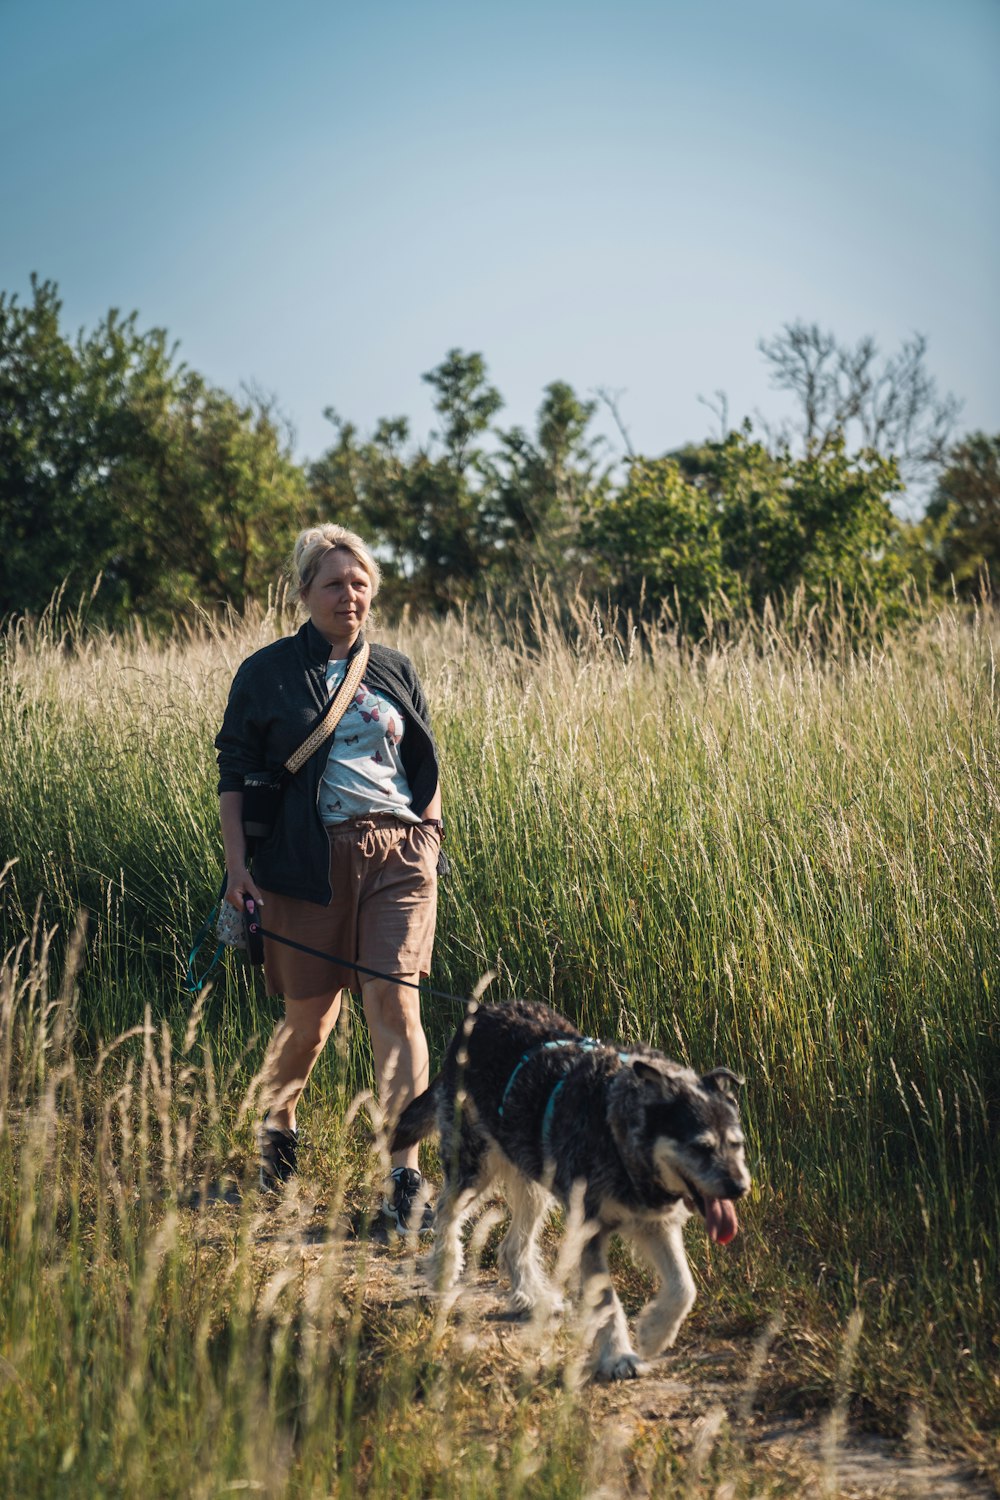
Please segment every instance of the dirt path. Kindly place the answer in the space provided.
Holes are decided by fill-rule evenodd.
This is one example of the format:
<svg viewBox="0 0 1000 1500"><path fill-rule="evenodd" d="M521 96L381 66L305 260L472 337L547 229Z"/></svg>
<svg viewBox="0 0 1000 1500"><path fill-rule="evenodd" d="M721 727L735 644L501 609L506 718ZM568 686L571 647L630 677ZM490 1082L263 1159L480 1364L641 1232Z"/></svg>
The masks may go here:
<svg viewBox="0 0 1000 1500"><path fill-rule="evenodd" d="M718 1341L706 1350L683 1348L654 1363L651 1373L636 1381L588 1386L585 1395L606 1453L606 1468L615 1469L615 1450L624 1451L643 1432L668 1423L679 1448L690 1450L695 1463L705 1460L718 1433L728 1424L755 1464L798 1483L802 1493L850 1497L902 1497L932 1500L994 1500L996 1492L959 1465L937 1460L924 1453L899 1455L886 1440L849 1433L838 1434L832 1422L810 1424L790 1416L778 1420L756 1417L747 1396L746 1374L755 1341ZM498 1357L544 1360L560 1353L557 1333L555 1347L539 1347L537 1329L504 1316L503 1288L492 1273L468 1278L449 1316L449 1323L471 1340L484 1358L491 1342ZM411 1257L404 1261L386 1260L372 1283L383 1284L397 1305L411 1297L427 1305L429 1289ZM612 1483L601 1486L601 1500L624 1493Z"/></svg>
<svg viewBox="0 0 1000 1500"><path fill-rule="evenodd" d="M903 1454L884 1440L852 1432L833 1414L811 1422L790 1415L765 1415L755 1409L755 1365L767 1359L767 1352L760 1339L714 1340L709 1346L684 1343L639 1380L609 1385L588 1385L580 1391L592 1417L598 1480L587 1500L615 1500L626 1493L621 1457L668 1424L675 1447L687 1455L688 1471L703 1467L717 1441L736 1445L745 1467L786 1494L920 1500L995 1500L997 1492L961 1465L931 1456L917 1433ZM454 1302L444 1308L431 1292L416 1255L370 1243L363 1254L364 1297L400 1318L423 1316L435 1308L439 1335L498 1369L572 1367L572 1347L563 1329L512 1320L504 1314L503 1287L493 1272L468 1273ZM261 1225L260 1248L272 1264L293 1263L307 1276L330 1251L303 1214L296 1224L294 1213ZM358 1244L348 1239L343 1245L345 1290L357 1278ZM737 1488L722 1481L715 1490L716 1500L732 1500Z"/></svg>

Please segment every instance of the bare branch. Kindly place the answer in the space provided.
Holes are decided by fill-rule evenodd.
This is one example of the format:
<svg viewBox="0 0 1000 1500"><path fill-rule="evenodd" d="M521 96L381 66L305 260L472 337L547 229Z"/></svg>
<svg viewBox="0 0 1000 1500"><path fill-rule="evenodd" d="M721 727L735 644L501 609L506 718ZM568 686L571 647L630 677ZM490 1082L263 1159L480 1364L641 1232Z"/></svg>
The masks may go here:
<svg viewBox="0 0 1000 1500"><path fill-rule="evenodd" d="M620 415L619 406L620 399L626 392L625 388L611 390L605 387L596 388L595 393L599 400L607 406L617 427L629 458L634 458L635 454L628 431Z"/></svg>
<svg viewBox="0 0 1000 1500"><path fill-rule="evenodd" d="M730 432L728 396L723 389L716 389L711 400L699 394L697 398L698 402L706 407L719 421L720 433L720 441L724 443Z"/></svg>
<svg viewBox="0 0 1000 1500"><path fill-rule="evenodd" d="M770 366L772 387L792 394L799 408L799 418L793 429L807 453L820 451L837 432L856 426L858 442L895 456L912 478L943 461L954 432L961 405L953 395L941 396L925 364L927 340L921 333L904 342L896 354L883 359L873 336L865 336L854 346L838 343L833 334L799 321L787 324L773 340L760 340L757 346Z"/></svg>

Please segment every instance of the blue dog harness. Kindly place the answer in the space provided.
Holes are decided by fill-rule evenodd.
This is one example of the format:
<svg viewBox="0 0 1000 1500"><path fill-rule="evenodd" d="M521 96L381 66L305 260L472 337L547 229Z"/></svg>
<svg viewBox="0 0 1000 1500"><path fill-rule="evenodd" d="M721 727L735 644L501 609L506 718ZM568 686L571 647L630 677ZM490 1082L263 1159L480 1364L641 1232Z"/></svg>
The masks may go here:
<svg viewBox="0 0 1000 1500"><path fill-rule="evenodd" d="M536 1044L523 1054L507 1081L498 1109L498 1117L503 1117L504 1107L512 1087L522 1068L534 1057L543 1051L572 1046L587 1054L602 1049L611 1050L606 1043L590 1037L571 1037L554 1039ZM554 1086L548 1099L542 1121L541 1138L543 1158L551 1157L551 1132L554 1116L556 1100L560 1092L575 1070L572 1066ZM622 1063L628 1061L628 1053L618 1051L617 1056Z"/></svg>

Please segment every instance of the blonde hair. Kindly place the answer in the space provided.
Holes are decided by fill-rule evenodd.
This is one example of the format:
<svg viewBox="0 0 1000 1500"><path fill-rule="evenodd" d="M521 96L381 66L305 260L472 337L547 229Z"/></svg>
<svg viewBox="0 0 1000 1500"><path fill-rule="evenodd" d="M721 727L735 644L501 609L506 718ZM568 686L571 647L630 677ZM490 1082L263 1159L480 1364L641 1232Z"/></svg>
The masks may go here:
<svg viewBox="0 0 1000 1500"><path fill-rule="evenodd" d="M329 551L337 549L349 551L370 578L372 599L378 592L381 581L381 571L373 554L362 538L352 531L333 523L325 523L304 529L295 540L292 559L292 578L300 598L312 583L322 559Z"/></svg>

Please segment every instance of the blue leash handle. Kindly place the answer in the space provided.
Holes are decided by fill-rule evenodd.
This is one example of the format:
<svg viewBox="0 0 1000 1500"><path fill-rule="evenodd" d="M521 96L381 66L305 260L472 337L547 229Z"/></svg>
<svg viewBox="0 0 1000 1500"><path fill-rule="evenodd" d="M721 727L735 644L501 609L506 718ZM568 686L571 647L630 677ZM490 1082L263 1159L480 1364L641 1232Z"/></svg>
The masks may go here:
<svg viewBox="0 0 1000 1500"><path fill-rule="evenodd" d="M194 966L195 960L202 945L213 929L213 924L220 909L227 885L227 876L224 872L218 896L214 905L202 926L194 937L188 958L186 977L187 982L186 986L187 992L196 995L200 993L210 975L221 959L225 945L219 941L214 954L200 980L195 975Z"/></svg>

